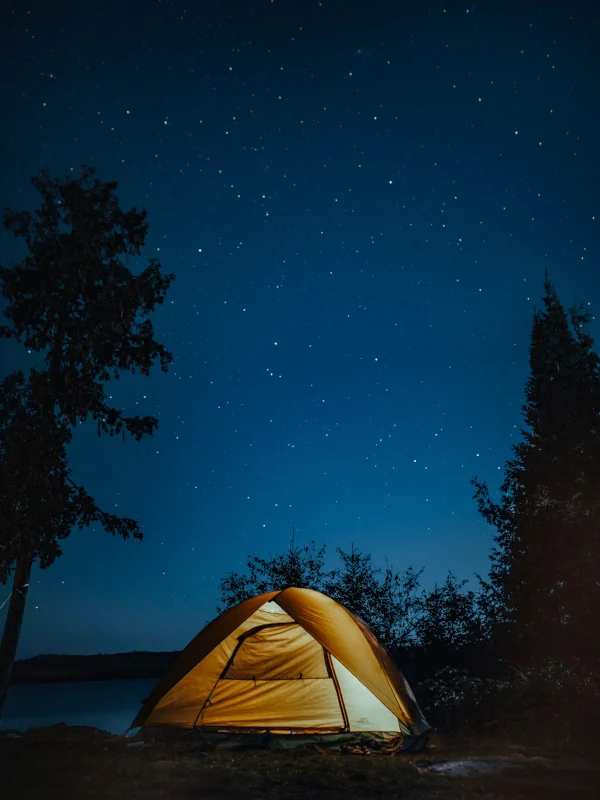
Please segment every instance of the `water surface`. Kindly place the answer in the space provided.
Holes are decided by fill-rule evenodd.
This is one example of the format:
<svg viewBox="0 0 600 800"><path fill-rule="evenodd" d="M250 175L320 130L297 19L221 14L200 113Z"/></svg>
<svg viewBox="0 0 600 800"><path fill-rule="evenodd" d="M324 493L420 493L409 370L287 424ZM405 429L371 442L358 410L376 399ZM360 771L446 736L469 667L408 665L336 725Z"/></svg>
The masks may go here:
<svg viewBox="0 0 600 800"><path fill-rule="evenodd" d="M0 724L0 729L15 729L23 732L30 728L50 725L62 722L71 725L83 725L96 727L119 735L126 731L140 708L141 700L147 697L156 683L156 679L133 679L128 680L26 684L10 686Z"/></svg>

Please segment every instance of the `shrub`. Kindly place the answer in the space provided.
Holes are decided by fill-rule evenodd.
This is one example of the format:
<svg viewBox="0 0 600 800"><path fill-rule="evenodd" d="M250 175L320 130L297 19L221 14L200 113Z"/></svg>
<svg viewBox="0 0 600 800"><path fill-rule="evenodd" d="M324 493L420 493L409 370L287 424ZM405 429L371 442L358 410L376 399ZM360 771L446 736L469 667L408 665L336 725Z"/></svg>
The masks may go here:
<svg viewBox="0 0 600 800"><path fill-rule="evenodd" d="M446 667L436 673L434 677L421 682L417 687L417 696L427 718L432 725L449 730L454 730L460 727L480 724L486 720L499 695L507 688L509 682L473 676L469 674L468 670Z"/></svg>
<svg viewBox="0 0 600 800"><path fill-rule="evenodd" d="M570 665L550 658L537 667L510 666L508 677L501 679L481 678L469 674L468 670L447 667L437 672L434 677L423 681L417 687L417 696L426 716L432 725L451 731L466 727L476 727L512 729L554 731L565 739L580 734L589 734L597 731L600 724L600 677L574 660Z"/></svg>

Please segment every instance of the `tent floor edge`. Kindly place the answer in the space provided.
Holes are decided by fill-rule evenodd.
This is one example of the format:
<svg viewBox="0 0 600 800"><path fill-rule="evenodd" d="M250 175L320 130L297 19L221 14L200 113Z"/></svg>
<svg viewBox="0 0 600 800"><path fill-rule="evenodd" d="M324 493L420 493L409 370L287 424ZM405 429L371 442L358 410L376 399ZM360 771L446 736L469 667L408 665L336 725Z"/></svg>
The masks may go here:
<svg viewBox="0 0 600 800"><path fill-rule="evenodd" d="M204 728L185 729L163 726L149 726L140 730L133 738L140 741L169 742L188 744L200 749L213 750L290 750L302 748L315 748L335 752L351 752L350 748L354 746L385 752L387 743L389 753L420 753L427 745L427 732L418 736L408 735L402 736L396 731L345 731L334 733L305 733L301 732L283 733L256 731L217 731Z"/></svg>

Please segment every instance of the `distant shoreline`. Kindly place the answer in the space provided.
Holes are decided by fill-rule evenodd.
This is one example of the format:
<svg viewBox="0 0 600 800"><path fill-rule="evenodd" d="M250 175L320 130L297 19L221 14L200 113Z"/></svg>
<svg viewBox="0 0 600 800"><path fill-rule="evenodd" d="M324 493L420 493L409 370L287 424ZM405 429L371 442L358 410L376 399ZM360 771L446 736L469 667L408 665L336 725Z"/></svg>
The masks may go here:
<svg viewBox="0 0 600 800"><path fill-rule="evenodd" d="M88 655L41 655L31 658L18 660L14 663L11 685L39 683L160 678L179 653L178 651L156 652L134 652L124 653Z"/></svg>

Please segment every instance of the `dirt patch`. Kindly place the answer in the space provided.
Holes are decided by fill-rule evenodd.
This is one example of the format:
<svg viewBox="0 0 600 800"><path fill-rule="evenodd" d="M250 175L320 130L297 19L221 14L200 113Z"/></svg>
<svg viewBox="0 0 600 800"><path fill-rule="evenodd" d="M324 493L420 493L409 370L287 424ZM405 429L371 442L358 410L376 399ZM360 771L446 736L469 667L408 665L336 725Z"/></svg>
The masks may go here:
<svg viewBox="0 0 600 800"><path fill-rule="evenodd" d="M313 750L228 752L203 750L192 744L159 743L129 748L125 741L84 731L63 731L44 736L41 732L25 737L5 738L0 741L0 769L3 800L31 800L35 798L139 800L178 800L230 798L272 800L279 798L329 798L336 800L401 798L411 800L484 798L490 800L600 798L600 769L591 750L574 747L558 750L510 742L434 738L431 749L418 755L367 756L320 753ZM433 770L458 761L492 764L492 768L462 772Z"/></svg>

